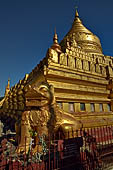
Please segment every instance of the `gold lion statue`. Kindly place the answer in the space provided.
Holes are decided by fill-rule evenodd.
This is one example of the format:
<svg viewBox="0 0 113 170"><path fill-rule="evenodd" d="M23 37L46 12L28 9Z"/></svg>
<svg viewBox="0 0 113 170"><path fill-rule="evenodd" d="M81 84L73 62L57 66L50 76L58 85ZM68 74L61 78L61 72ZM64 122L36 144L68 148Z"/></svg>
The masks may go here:
<svg viewBox="0 0 113 170"><path fill-rule="evenodd" d="M35 146L33 150L34 153L41 150L41 149L38 144L39 140L39 136L43 135L44 134L48 139L48 135L52 136L54 134L58 134L59 131L63 133L66 139L68 137L72 138L73 134L72 133L68 133L69 131L73 132L81 128L81 126L80 122L76 120L74 116L69 113L64 112L62 109L61 110L55 100L54 94L54 90L53 86L48 84L49 83L39 83L41 84L37 87L31 87L30 85L26 87L26 92L25 96L26 100L26 108L24 112L22 114L21 123L21 127L20 144L19 144L17 152L28 152L30 144L31 141L33 137L31 136L30 131L36 132L35 133Z"/></svg>

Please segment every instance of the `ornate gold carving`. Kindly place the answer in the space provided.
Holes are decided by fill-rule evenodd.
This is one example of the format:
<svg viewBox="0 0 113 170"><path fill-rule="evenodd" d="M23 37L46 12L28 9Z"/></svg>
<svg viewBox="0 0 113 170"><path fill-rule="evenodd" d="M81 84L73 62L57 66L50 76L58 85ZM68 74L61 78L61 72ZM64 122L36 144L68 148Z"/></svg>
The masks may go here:
<svg viewBox="0 0 113 170"><path fill-rule="evenodd" d="M96 73L99 73L100 75L101 72L99 64L96 64Z"/></svg>
<svg viewBox="0 0 113 170"><path fill-rule="evenodd" d="M75 35L72 35L71 40L71 47L75 48L76 46L77 48L77 43L75 39Z"/></svg>
<svg viewBox="0 0 113 170"><path fill-rule="evenodd" d="M63 53L61 54L60 55L60 64L67 66L67 56Z"/></svg>
<svg viewBox="0 0 113 170"><path fill-rule="evenodd" d="M49 56L52 61L56 63L58 63L58 55L57 51L53 50L55 49L49 48Z"/></svg>
<svg viewBox="0 0 113 170"><path fill-rule="evenodd" d="M75 61L74 57L70 56L68 58L68 66L72 68L75 68Z"/></svg>
<svg viewBox="0 0 113 170"><path fill-rule="evenodd" d="M92 62L90 62L90 70L93 74L95 71L95 64Z"/></svg>
<svg viewBox="0 0 113 170"><path fill-rule="evenodd" d="M106 76L106 68L104 67L102 67L102 75L105 76Z"/></svg>
<svg viewBox="0 0 113 170"><path fill-rule="evenodd" d="M82 64L81 59L77 58L76 59L76 68L81 69L82 69Z"/></svg>
<svg viewBox="0 0 113 170"><path fill-rule="evenodd" d="M83 68L84 70L89 71L89 65L87 60L83 60Z"/></svg>

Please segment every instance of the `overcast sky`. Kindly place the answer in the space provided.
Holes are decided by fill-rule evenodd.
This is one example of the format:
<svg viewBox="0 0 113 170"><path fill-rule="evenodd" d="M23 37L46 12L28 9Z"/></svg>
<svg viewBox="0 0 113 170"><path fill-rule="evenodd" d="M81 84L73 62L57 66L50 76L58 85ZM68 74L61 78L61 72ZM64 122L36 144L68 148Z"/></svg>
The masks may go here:
<svg viewBox="0 0 113 170"><path fill-rule="evenodd" d="M5 85L6 87L8 78L12 79L11 80L11 87L20 80L18 79L23 79L24 75L32 71L32 70L46 54L47 49L51 46L54 32L54 28L56 27L57 33L60 41L61 41L72 25L75 13L75 6L78 6L79 15L83 22L85 26L100 38L104 54L113 56L113 0L55 0L10 0L0 0L0 96L4 96Z"/></svg>

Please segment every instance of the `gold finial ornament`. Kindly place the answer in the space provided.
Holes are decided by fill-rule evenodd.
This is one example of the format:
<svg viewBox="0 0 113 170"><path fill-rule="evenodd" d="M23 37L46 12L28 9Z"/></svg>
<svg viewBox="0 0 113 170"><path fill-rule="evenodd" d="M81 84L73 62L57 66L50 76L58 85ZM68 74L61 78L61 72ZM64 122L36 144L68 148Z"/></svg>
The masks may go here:
<svg viewBox="0 0 113 170"><path fill-rule="evenodd" d="M10 78L8 80L8 84L7 86L10 90Z"/></svg>
<svg viewBox="0 0 113 170"><path fill-rule="evenodd" d="M58 37L56 31L56 27L55 29L55 33L53 38L53 42L54 44L58 44Z"/></svg>
<svg viewBox="0 0 113 170"><path fill-rule="evenodd" d="M8 79L8 83L5 90L5 96L7 96L10 90L10 79Z"/></svg>
<svg viewBox="0 0 113 170"><path fill-rule="evenodd" d="M55 27L55 31L53 39L53 46L52 44L51 48L60 53L61 53L61 47L58 42L58 37L56 32L56 28Z"/></svg>
<svg viewBox="0 0 113 170"><path fill-rule="evenodd" d="M56 27L55 29L55 33L53 38L53 42L54 44L58 44L58 37L56 31Z"/></svg>
<svg viewBox="0 0 113 170"><path fill-rule="evenodd" d="M78 11L76 6L75 18L76 17L79 17Z"/></svg>

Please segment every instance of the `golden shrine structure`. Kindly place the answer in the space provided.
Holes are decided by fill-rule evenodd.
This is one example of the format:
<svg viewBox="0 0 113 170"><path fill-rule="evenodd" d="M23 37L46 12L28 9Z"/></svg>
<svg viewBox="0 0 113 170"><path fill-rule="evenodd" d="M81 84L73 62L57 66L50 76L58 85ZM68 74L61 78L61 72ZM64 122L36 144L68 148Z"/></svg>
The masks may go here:
<svg viewBox="0 0 113 170"><path fill-rule="evenodd" d="M85 27L82 22L77 11L76 11L74 20L71 28L69 31L60 43L58 43L58 38L56 32L55 32L53 40L53 44L48 50L45 57L40 62L32 71L30 74L26 74L23 80L20 80L15 86L10 88L10 82L8 79L8 85L7 85L4 98L0 102L0 115L2 120L5 117L10 117L15 120L16 124L16 133L21 136L20 145L19 149L21 150L25 140L25 136L27 136L27 142L29 145L30 139L30 135L29 130L34 128L37 133L44 134L42 133L48 134L48 130L51 133L56 132L61 129L65 132L73 129L76 130L82 128L88 128L108 126L113 125L113 58L110 56L105 56L102 51L101 43L98 37Z"/></svg>

